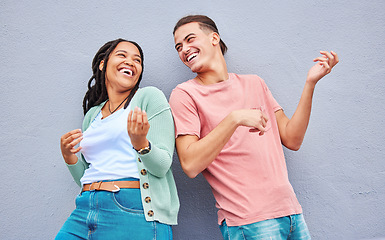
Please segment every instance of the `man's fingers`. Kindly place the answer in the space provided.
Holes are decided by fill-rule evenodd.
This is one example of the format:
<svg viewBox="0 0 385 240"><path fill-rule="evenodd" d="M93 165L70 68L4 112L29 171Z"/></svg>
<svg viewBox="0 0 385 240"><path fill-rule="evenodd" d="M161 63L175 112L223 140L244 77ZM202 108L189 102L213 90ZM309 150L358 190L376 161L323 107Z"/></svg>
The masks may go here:
<svg viewBox="0 0 385 240"><path fill-rule="evenodd" d="M334 56L330 53L327 51L320 51L321 54L327 58L331 60L334 60Z"/></svg>
<svg viewBox="0 0 385 240"><path fill-rule="evenodd" d="M326 57L318 57L313 60L315 62L319 61L320 62L324 62L328 61L328 58Z"/></svg>
<svg viewBox="0 0 385 240"><path fill-rule="evenodd" d="M325 56L328 60L328 65L329 63L330 67L334 67L334 65L336 65L339 61L338 55L333 51L328 52L326 51L320 51L321 54Z"/></svg>
<svg viewBox="0 0 385 240"><path fill-rule="evenodd" d="M331 51L331 53L334 57L334 61L336 65L339 61L339 59L337 53L336 53L333 51Z"/></svg>
<svg viewBox="0 0 385 240"><path fill-rule="evenodd" d="M267 120L263 117L262 116L261 123L262 127L266 127L267 123Z"/></svg>
<svg viewBox="0 0 385 240"><path fill-rule="evenodd" d="M266 130L267 129L263 126L261 125L259 126L254 128L250 128L249 131L250 132L265 132Z"/></svg>
<svg viewBox="0 0 385 240"><path fill-rule="evenodd" d="M267 112L261 111L262 116L265 121L265 122L269 121L269 118L267 114L265 113Z"/></svg>
<svg viewBox="0 0 385 240"><path fill-rule="evenodd" d="M249 132L253 133L257 133L258 132L260 136L264 135L265 131L265 128L259 127L262 129L254 128L249 129Z"/></svg>
<svg viewBox="0 0 385 240"><path fill-rule="evenodd" d="M260 113L259 117L258 118L258 114L255 119L255 127L249 129L249 132L259 132L259 135L263 135L265 133L266 129L267 123L269 120L269 118L266 112L265 113L263 107L260 109L257 108L251 109Z"/></svg>
<svg viewBox="0 0 385 240"><path fill-rule="evenodd" d="M331 68L328 63L329 62L320 62L320 63L325 69L327 73L330 73L331 69Z"/></svg>

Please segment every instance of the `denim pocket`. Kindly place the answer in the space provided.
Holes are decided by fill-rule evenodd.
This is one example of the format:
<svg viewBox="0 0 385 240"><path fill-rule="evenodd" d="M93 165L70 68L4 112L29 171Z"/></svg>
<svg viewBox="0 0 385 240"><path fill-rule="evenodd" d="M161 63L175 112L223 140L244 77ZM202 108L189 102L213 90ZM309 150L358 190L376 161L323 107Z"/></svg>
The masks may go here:
<svg viewBox="0 0 385 240"><path fill-rule="evenodd" d="M88 209L89 207L89 194L88 194L80 193L82 194L78 194L75 199L75 204L76 208L81 209Z"/></svg>
<svg viewBox="0 0 385 240"><path fill-rule="evenodd" d="M145 213L144 212L142 204L140 190L138 189L122 189L118 192L114 193L111 195L114 202L117 207L124 211L141 214Z"/></svg>

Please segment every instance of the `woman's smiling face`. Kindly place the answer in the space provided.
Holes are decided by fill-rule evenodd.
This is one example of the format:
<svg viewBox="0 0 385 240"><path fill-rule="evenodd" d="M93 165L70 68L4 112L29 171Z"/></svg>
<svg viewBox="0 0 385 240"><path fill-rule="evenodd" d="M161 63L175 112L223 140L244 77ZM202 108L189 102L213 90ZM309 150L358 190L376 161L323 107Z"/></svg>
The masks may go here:
<svg viewBox="0 0 385 240"><path fill-rule="evenodd" d="M108 91L124 92L129 91L136 85L142 72L142 57L137 47L133 44L129 42L120 42L111 53L108 60L106 70L106 86ZM102 69L104 63L103 60L100 64L99 68Z"/></svg>

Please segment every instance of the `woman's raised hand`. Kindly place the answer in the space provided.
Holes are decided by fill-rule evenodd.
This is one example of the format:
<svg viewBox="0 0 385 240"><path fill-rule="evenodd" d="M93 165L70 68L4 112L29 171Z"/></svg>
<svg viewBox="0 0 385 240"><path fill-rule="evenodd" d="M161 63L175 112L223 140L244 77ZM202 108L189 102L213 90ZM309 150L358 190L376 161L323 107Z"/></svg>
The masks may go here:
<svg viewBox="0 0 385 240"><path fill-rule="evenodd" d="M134 111L130 110L128 117L127 126L127 130L133 146L136 150L140 150L140 149L148 146L149 145L148 141L146 137L150 127L150 125L148 121L147 113L143 110L143 112L140 108L136 107L135 107Z"/></svg>
<svg viewBox="0 0 385 240"><path fill-rule="evenodd" d="M80 129L75 129L63 135L60 140L60 144L62 155L64 159L67 164L76 164L76 163L78 159L76 155L81 149L81 147L79 147L75 148L76 145L80 143L80 142L83 138L83 135Z"/></svg>

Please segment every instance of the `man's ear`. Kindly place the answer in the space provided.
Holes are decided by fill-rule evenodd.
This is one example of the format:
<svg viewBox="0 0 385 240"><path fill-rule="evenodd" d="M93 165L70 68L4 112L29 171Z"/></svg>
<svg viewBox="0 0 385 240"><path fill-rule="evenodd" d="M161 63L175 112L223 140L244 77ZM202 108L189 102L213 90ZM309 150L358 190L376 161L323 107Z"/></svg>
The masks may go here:
<svg viewBox="0 0 385 240"><path fill-rule="evenodd" d="M215 46L215 45L219 44L220 40L220 37L218 33L214 32L212 32L212 36L211 40L213 45Z"/></svg>
<svg viewBox="0 0 385 240"><path fill-rule="evenodd" d="M101 70L102 72L104 64L104 60L102 60L99 65L100 72Z"/></svg>

